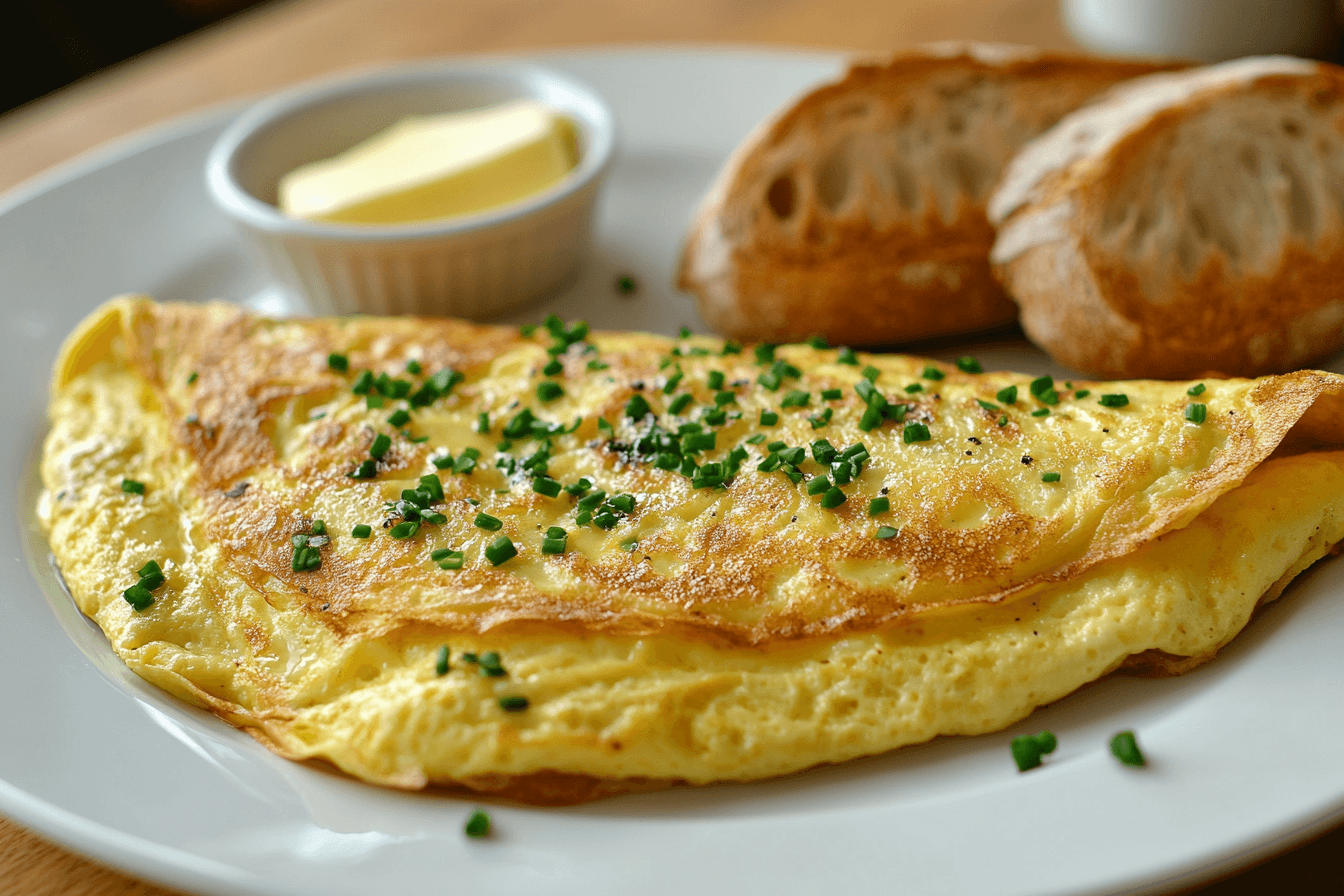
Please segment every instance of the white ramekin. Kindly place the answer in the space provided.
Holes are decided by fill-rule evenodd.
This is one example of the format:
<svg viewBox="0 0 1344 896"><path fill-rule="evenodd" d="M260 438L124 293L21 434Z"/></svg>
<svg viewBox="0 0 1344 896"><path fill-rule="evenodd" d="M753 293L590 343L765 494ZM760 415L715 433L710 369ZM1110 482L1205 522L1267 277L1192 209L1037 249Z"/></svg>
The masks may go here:
<svg viewBox="0 0 1344 896"><path fill-rule="evenodd" d="M576 274L591 241L598 191L615 149L615 124L610 108L594 91L569 76L541 66L516 62L484 61L423 64L300 86L267 99L246 111L222 133L207 156L206 175L210 196L259 251L279 282L320 314L376 313L488 318L557 290ZM523 97L538 99L572 118L579 132L580 163L563 181L539 195L481 214L403 225L364 226L300 220L283 215L275 204L278 179L301 164L332 156L408 116L476 108Z"/></svg>

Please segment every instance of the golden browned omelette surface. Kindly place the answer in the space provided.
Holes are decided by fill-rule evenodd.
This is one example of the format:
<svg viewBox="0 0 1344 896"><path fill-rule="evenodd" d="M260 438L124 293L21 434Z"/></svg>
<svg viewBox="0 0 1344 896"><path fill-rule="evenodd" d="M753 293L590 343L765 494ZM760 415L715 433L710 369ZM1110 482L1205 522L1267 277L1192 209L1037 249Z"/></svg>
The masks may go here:
<svg viewBox="0 0 1344 896"><path fill-rule="evenodd" d="M595 333L557 322L529 333L450 321L372 319L265 321L227 305L173 306L119 299L98 310L67 342L55 374L41 513L71 592L137 673L234 721L288 757L323 757L368 780L407 787L450 781L538 800L575 800L644 781L752 779L950 734L993 730L1142 654L1205 658L1241 629L1253 607L1344 536L1341 377L1312 371L1254 381L1062 383L916 359L802 345L740 348L717 340ZM163 582L123 599L150 559L162 566Z"/></svg>

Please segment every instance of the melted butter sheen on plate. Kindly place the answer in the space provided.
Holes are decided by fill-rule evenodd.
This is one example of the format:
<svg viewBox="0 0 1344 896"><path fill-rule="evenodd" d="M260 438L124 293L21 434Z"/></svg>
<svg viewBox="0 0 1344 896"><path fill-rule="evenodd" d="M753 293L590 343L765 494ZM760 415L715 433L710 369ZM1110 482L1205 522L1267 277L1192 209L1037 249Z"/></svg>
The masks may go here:
<svg viewBox="0 0 1344 896"><path fill-rule="evenodd" d="M227 305L169 306L125 298L102 307L68 339L55 372L40 514L71 592L131 668L152 682L213 711L289 758L323 758L368 781L407 788L449 782L540 802L567 802L648 785L762 778L953 734L992 732L1124 664L1180 672L1210 657L1245 625L1253 609L1344 537L1344 377L1310 371L1252 381L1058 383L905 357L797 345L741 347L711 339L592 332L556 321L530 332L451 321L372 319L266 321ZM165 571L150 606L137 612L122 595L150 559Z"/></svg>

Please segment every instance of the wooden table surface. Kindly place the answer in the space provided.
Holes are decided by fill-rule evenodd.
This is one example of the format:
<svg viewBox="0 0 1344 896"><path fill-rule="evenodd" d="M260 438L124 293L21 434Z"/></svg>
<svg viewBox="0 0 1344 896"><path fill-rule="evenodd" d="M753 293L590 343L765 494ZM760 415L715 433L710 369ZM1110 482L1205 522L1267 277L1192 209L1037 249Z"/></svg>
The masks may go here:
<svg viewBox="0 0 1344 896"><path fill-rule="evenodd" d="M543 48L664 42L747 44L848 49L879 54L933 39L978 39L1026 43L1059 50L1073 47L1059 19L1057 0L438 0L290 0L252 10L0 117L0 192L112 138L213 104L278 88L300 80L374 63L453 54L520 52ZM121 875L44 841L0 817L0 896L167 896L171 891ZM1203 896L1244 896L1269 892L1317 896L1344 893L1344 831L1343 827L1276 859L1196 891Z"/></svg>

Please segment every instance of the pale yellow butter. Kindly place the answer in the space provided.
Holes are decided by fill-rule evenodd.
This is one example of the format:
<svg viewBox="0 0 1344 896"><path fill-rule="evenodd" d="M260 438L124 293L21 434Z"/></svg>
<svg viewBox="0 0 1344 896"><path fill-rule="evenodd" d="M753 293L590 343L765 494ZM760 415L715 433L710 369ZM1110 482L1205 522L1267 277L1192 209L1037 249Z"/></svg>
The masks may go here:
<svg viewBox="0 0 1344 896"><path fill-rule="evenodd" d="M397 224L469 214L505 205L539 193L561 180L578 162L574 124L551 108L533 100L519 100L499 106L441 115L409 117L333 158L304 165L284 176L279 183L279 207L288 215L307 219L357 224Z"/></svg>

